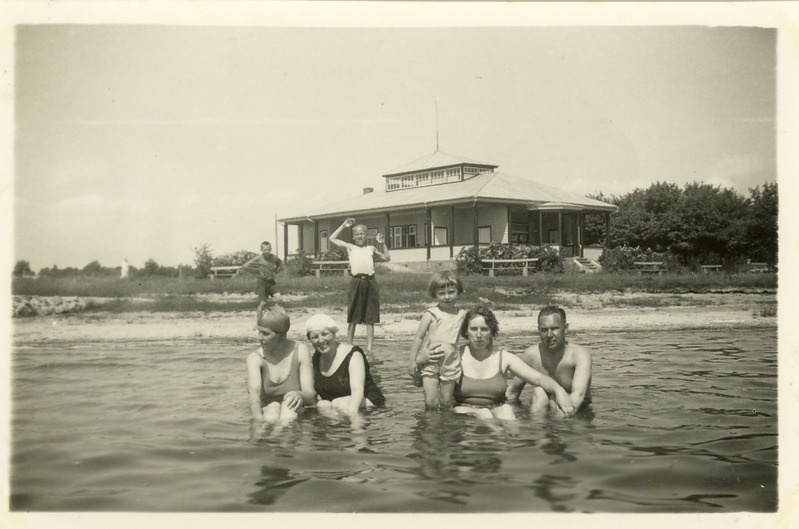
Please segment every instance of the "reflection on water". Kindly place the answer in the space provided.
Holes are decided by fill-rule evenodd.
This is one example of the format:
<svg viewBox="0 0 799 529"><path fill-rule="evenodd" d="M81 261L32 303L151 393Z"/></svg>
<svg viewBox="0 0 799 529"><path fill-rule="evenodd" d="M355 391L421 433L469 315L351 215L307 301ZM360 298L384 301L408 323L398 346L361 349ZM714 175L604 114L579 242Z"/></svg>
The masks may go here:
<svg viewBox="0 0 799 529"><path fill-rule="evenodd" d="M595 351L592 405L570 419L531 415L520 407L516 423L484 422L470 416L424 411L421 391L411 385L403 369L409 339L381 343L372 363L388 399L387 407L368 411L360 422L321 416L313 410L304 411L297 422L283 427L251 428L244 381L244 358L251 348L235 344L163 346L142 344L20 348L13 352L13 403L10 507L14 510L51 511L265 511L300 512L718 512L775 510L777 472L776 329L684 336L671 333L600 334L575 339ZM530 339L508 339L502 345L519 351Z"/></svg>

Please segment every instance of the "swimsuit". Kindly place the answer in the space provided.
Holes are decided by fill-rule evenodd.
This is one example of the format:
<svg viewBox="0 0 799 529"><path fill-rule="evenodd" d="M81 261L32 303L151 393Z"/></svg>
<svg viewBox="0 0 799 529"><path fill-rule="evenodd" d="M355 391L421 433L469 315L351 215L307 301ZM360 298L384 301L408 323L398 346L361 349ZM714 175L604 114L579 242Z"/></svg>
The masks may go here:
<svg viewBox="0 0 799 529"><path fill-rule="evenodd" d="M434 319L429 328L428 333L430 341L429 349L438 344L444 346L440 349L444 352L444 357L439 361L426 364L421 369L422 376L435 377L443 381L455 381L462 375L460 355L455 346L458 340L460 329L466 314L466 310L459 310L457 314L452 314L441 311L437 306L427 309Z"/></svg>
<svg viewBox="0 0 799 529"><path fill-rule="evenodd" d="M322 374L320 366L321 353L315 352L312 359L314 374L314 383L315 389L320 398L331 401L337 398L351 395L349 372L349 364L353 354L357 352L363 355L362 349L354 345L351 350L334 373L329 376ZM380 406L385 403L385 398L371 376L368 362L364 356L365 375L364 395L373 405Z"/></svg>
<svg viewBox="0 0 799 529"><path fill-rule="evenodd" d="M463 374L460 380L456 385L454 393L454 397L457 404L463 404L488 407L503 404L506 398L506 393L507 381L501 369L501 356L503 352L501 350L496 354L497 362L497 372L489 378L475 378L469 377ZM463 355L469 354L471 356L468 345L463 347Z"/></svg>
<svg viewBox="0 0 799 529"><path fill-rule="evenodd" d="M379 301L379 286L374 275L374 258L375 248L371 246L358 247L350 244L347 248L352 278L348 292L348 306L347 323L364 324L370 325L380 322Z"/></svg>
<svg viewBox="0 0 799 529"><path fill-rule="evenodd" d="M297 344L295 341L295 345L291 353L291 361L288 375L284 380L276 383L270 379L268 363L263 356L263 352L259 349L258 351L262 358L261 376L262 382L260 397L262 407L274 402L282 402L286 393L293 390L300 391L301 387L298 364Z"/></svg>

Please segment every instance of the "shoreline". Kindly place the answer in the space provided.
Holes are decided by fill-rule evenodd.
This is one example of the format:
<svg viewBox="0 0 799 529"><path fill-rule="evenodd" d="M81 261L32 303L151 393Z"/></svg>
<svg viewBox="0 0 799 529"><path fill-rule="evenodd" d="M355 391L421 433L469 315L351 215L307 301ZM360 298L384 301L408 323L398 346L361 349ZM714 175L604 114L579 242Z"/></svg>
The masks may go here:
<svg viewBox="0 0 799 529"><path fill-rule="evenodd" d="M146 342L223 342L238 341L244 343L255 341L254 311L226 312L155 312L139 311L124 313L84 312L55 314L12 319L12 346L17 347L85 343ZM583 333L627 332L740 328L777 328L777 316L760 314L757 307L776 304L776 293L683 295L669 294L644 294L649 299L658 298L664 303L655 307L645 306L606 307L602 304L602 294L589 295L561 293L557 298L567 311L570 333L578 337ZM422 308L417 313L383 311L380 323L375 326L375 341L410 340L416 331ZM495 310L500 326L500 336L514 336L534 333L535 317L540 307L519 306L511 309ZM339 307L322 309L289 309L292 325L289 335L292 339L304 340L303 329L306 320L314 313L323 312L331 316L340 328L339 334L346 333L346 311ZM356 342L365 337L365 327L359 324L356 334ZM627 298L634 300L636 294L627 294Z"/></svg>

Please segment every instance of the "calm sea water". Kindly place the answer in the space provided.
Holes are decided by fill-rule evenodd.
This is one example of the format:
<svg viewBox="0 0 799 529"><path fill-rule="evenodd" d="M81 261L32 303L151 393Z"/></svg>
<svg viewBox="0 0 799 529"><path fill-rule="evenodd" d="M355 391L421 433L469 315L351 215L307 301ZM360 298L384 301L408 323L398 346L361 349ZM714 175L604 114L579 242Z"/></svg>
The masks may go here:
<svg viewBox="0 0 799 529"><path fill-rule="evenodd" d="M777 508L777 329L574 335L574 339L595 351L592 407L588 412L567 420L522 416L515 424L495 424L446 413L424 412L421 390L413 387L404 372L409 339L379 343L373 368L389 401L386 408L367 413L362 427L322 417L309 410L289 428L251 435L245 385L244 357L255 345L235 343L160 345L130 344L17 348L13 351L11 509L33 511L509 512L693 512L772 511ZM501 345L519 351L531 338L503 337Z"/></svg>

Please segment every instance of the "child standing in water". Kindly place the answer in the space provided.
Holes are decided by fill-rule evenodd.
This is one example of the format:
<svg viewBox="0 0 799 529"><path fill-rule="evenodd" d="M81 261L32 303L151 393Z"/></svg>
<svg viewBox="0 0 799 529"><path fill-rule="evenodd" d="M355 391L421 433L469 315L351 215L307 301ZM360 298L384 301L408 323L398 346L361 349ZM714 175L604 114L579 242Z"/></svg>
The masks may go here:
<svg viewBox="0 0 799 529"><path fill-rule="evenodd" d="M437 305L427 309L422 315L418 329L411 346L409 371L415 382L420 376L425 398L426 409L436 409L440 406L447 408L452 406L454 386L462 374L460 356L456 348L459 332L467 311L457 309L456 300L463 291L462 283L452 271L446 270L436 274L432 277L428 287L429 295L439 301ZM417 363L417 356L426 336L430 342L429 349L439 349L444 355L439 361L425 364L421 369Z"/></svg>

